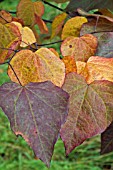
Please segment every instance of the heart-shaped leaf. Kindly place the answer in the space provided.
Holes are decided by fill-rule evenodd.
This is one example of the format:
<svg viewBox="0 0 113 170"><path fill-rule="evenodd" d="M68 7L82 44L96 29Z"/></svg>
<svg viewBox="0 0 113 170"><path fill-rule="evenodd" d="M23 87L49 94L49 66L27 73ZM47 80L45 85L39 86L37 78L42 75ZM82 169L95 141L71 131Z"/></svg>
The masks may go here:
<svg viewBox="0 0 113 170"><path fill-rule="evenodd" d="M17 7L17 16L18 18L23 20L25 26L30 26L30 27L34 26L35 22L35 15L38 15L36 16L41 17L44 13L44 6L42 2L33 2L30 0L20 0L20 1Z"/></svg>
<svg viewBox="0 0 113 170"><path fill-rule="evenodd" d="M56 85L61 87L64 81L65 77L65 66L64 64L53 52L46 48L41 48L34 53L32 51L28 50L23 50L17 53L13 58L10 63L15 71L20 80L20 82L23 84L21 85L25 85L30 82L41 82L46 81L48 80L52 82ZM18 83L18 81L14 73L10 67L9 66L8 73L11 80Z"/></svg>
<svg viewBox="0 0 113 170"><path fill-rule="evenodd" d="M66 149L66 154L68 155L74 148L82 143L86 139L103 132L111 122L113 117L113 83L108 81L96 81L89 85L85 82L85 80L82 76L75 73L68 73L66 77L64 85L63 84L63 89L68 92L70 96L69 101L69 113L65 124L62 126L61 131L61 137L65 145Z"/></svg>
<svg viewBox="0 0 113 170"><path fill-rule="evenodd" d="M48 167L53 153L54 146L58 138L59 131L61 127L62 123L64 123L66 116L67 110L68 94L61 89L62 88L57 87L50 82L45 82L43 83L31 83L27 86L23 87L15 83L9 83L5 84L0 87L0 106L10 121L11 127L15 134L17 135L21 135L31 147L33 150L36 156L37 157L43 161Z"/></svg>
<svg viewBox="0 0 113 170"><path fill-rule="evenodd" d="M10 55L14 52L12 51L17 49L16 48L20 45L21 41L21 35L19 30L17 26L12 23L9 23L4 25L0 23L0 35L1 33L0 42L0 63L3 63L6 59L10 57Z"/></svg>
<svg viewBox="0 0 113 170"><path fill-rule="evenodd" d="M27 46L32 44L36 42L36 39L32 30L28 27L22 27L22 25L18 22L11 22L17 26L21 34L22 40L21 44L19 45L22 47L27 47Z"/></svg>
<svg viewBox="0 0 113 170"><path fill-rule="evenodd" d="M89 84L94 81L97 80L108 80L113 82L113 58L106 58L95 56L93 56L88 59L90 60L88 60L86 65L85 68L83 75L85 74L84 78L85 77L88 84Z"/></svg>
<svg viewBox="0 0 113 170"><path fill-rule="evenodd" d="M81 26L88 21L87 20L85 17L81 17L77 16L79 17L74 17L68 20L64 26L62 31L62 35L61 36L62 40L66 39L67 37L72 36L78 37L80 33Z"/></svg>
<svg viewBox="0 0 113 170"><path fill-rule="evenodd" d="M89 57L95 54L97 46L97 38L94 36L90 34L87 34L83 36L79 38L80 37L72 37L72 36L65 39L62 44L61 47L61 51L63 56L73 56L75 59L75 61L87 61Z"/></svg>
<svg viewBox="0 0 113 170"><path fill-rule="evenodd" d="M18 18L23 20L25 26L33 26L35 22L34 10L34 6L32 1L30 0L20 0L20 1L17 7L17 16Z"/></svg>

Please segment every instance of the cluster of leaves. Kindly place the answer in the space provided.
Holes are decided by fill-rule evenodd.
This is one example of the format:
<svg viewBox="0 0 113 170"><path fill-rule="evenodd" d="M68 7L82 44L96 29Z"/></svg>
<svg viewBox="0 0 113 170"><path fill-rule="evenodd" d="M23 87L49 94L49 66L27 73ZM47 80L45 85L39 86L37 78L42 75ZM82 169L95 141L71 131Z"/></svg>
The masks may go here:
<svg viewBox="0 0 113 170"><path fill-rule="evenodd" d="M81 144L86 139L98 134L102 134L102 145L101 152L106 153L113 150L113 137L112 133L113 127L113 46L113 0L98 0L98 2L94 0L81 0L70 0L68 6L63 10L58 8L46 1L41 2L41 1L32 2L31 0L20 0L20 1L17 7L16 18L4 10L0 11L0 64L8 64L8 74L12 82L3 84L0 88L0 106L9 119L13 132L17 135L21 135L32 148L36 156L44 162L48 166L50 165L50 161L52 156L55 144L59 136L60 136L64 143L67 155L77 146ZM55 17L52 23L52 31L50 39L52 39L58 35L61 39L61 56L54 48L39 47L44 45L40 43L40 38L42 34L47 34L49 31L42 17L44 13L44 3L49 5L62 11L62 13ZM35 24L39 26L40 34L38 34L35 28ZM55 0L56 3L63 3L68 0ZM88 10L97 9L95 13L89 13Z"/></svg>

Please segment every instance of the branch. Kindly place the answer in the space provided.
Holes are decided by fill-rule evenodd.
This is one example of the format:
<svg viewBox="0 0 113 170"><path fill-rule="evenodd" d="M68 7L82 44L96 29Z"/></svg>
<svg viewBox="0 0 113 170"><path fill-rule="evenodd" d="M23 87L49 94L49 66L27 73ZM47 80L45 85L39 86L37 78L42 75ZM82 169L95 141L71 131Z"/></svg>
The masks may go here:
<svg viewBox="0 0 113 170"><path fill-rule="evenodd" d="M69 13L65 11L65 10L54 5L50 3L45 1L46 0L43 0L41 1L48 5L60 11L65 12L68 14L69 14Z"/></svg>
<svg viewBox="0 0 113 170"><path fill-rule="evenodd" d="M14 74L18 81L21 86L22 86L22 85L15 71L10 63L8 61L8 64L11 68Z"/></svg>
<svg viewBox="0 0 113 170"><path fill-rule="evenodd" d="M6 19L1 16L0 17L1 18L8 23L9 23Z"/></svg>
<svg viewBox="0 0 113 170"><path fill-rule="evenodd" d="M63 40L60 40L55 42L42 44L36 44L38 43L35 44L37 47L49 45L53 45L54 44L63 42Z"/></svg>
<svg viewBox="0 0 113 170"><path fill-rule="evenodd" d="M48 23L52 23L54 21L43 19L42 18L43 21Z"/></svg>

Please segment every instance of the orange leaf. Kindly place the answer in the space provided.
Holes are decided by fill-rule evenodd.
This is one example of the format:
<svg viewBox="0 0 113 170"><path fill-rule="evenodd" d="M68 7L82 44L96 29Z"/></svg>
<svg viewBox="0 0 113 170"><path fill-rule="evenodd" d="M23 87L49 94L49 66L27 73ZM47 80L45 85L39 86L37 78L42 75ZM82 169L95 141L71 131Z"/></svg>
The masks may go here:
<svg viewBox="0 0 113 170"><path fill-rule="evenodd" d="M11 63L10 63L14 69L22 85L25 85L30 82L43 82L48 80L52 82L56 85L61 87L64 81L65 75L65 67L63 62L52 52L49 49L45 48L41 48L34 53L32 51L28 50L23 50L17 53L16 54L11 61ZM15 76L13 72L9 66L8 73L8 74L12 81L19 83Z"/></svg>
<svg viewBox="0 0 113 170"><path fill-rule="evenodd" d="M86 66L86 62L78 61L76 61L77 70L77 74L85 75L84 74L84 70Z"/></svg>
<svg viewBox="0 0 113 170"><path fill-rule="evenodd" d="M33 26L35 22L34 10L34 6L32 1L30 0L20 0L20 1L17 7L17 16L18 18L23 20L24 24L24 25L29 26Z"/></svg>
<svg viewBox="0 0 113 170"><path fill-rule="evenodd" d="M0 23L5 24L12 21L12 17L10 13L5 11L6 10L1 10L0 13Z"/></svg>
<svg viewBox="0 0 113 170"><path fill-rule="evenodd" d="M55 54L59 59L60 57L57 51L53 48L49 48L49 50Z"/></svg>
<svg viewBox="0 0 113 170"><path fill-rule="evenodd" d="M90 34L85 34L85 35L79 38L80 37L73 37L71 36L65 39L61 46L61 51L63 56L74 56L76 62L77 61L87 61L90 56L94 55L97 47L97 38L94 36Z"/></svg>
<svg viewBox="0 0 113 170"><path fill-rule="evenodd" d="M44 6L42 2L40 1L36 2L33 3L34 7L34 13L38 15L40 18L44 13Z"/></svg>
<svg viewBox="0 0 113 170"><path fill-rule="evenodd" d="M108 80L112 82L113 82L113 58L106 58L95 56L92 57L91 56L87 62L85 72L86 70L87 74L86 80L88 84L89 84L95 80Z"/></svg>
<svg viewBox="0 0 113 170"><path fill-rule="evenodd" d="M60 14L54 18L53 22L52 23L52 30L51 39L55 37L57 34L58 36L58 34L62 29L62 27L67 16L67 14L65 13L61 13L63 14Z"/></svg>
<svg viewBox="0 0 113 170"><path fill-rule="evenodd" d="M64 26L61 37L62 39L63 40L70 36L73 36L78 37L80 33L81 26L88 21L87 20L85 17L81 17L77 16L78 17L74 17L68 20Z"/></svg>
<svg viewBox="0 0 113 170"><path fill-rule="evenodd" d="M10 57L10 56L13 52L12 50L16 50L17 48L20 44L21 40L21 36L20 31L19 31L17 26L12 23L9 23L4 25L0 24L0 31L1 35L0 42L0 63L3 63L6 59ZM6 48L11 50L7 50L6 50L2 48Z"/></svg>
<svg viewBox="0 0 113 170"><path fill-rule="evenodd" d="M22 41L20 45L21 47L25 47L32 44L36 42L36 39L32 30L28 27L22 27L22 25L20 23L16 22L11 22L13 23L17 26L20 32L22 37Z"/></svg>
<svg viewBox="0 0 113 170"><path fill-rule="evenodd" d="M74 57L70 56L66 56L64 57L63 57L62 61L65 63L66 73L67 74L71 72L77 72L76 63Z"/></svg>
<svg viewBox="0 0 113 170"><path fill-rule="evenodd" d="M48 33L48 29L44 21L36 14L35 15L35 19L36 23L38 26L42 34L47 34Z"/></svg>

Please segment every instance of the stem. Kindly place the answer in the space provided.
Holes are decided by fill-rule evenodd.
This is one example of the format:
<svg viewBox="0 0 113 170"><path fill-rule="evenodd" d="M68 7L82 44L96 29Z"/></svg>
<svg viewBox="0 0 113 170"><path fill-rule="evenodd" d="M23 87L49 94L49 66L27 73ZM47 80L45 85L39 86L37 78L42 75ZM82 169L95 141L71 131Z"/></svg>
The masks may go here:
<svg viewBox="0 0 113 170"><path fill-rule="evenodd" d="M18 81L21 86L22 86L22 85L15 71L10 63L8 61L8 64L11 68L14 74Z"/></svg>
<svg viewBox="0 0 113 170"><path fill-rule="evenodd" d="M46 0L42 0L44 3L60 11L65 12L64 10L50 3L45 1Z"/></svg>
<svg viewBox="0 0 113 170"><path fill-rule="evenodd" d="M16 52L20 51L18 50L16 50L8 48L0 47L0 49L9 50Z"/></svg>
<svg viewBox="0 0 113 170"><path fill-rule="evenodd" d="M50 43L40 44L36 44L36 46L40 46L53 45L54 44L63 42L63 40L61 40L54 42Z"/></svg>
<svg viewBox="0 0 113 170"><path fill-rule="evenodd" d="M52 21L50 20L42 19L43 21L48 23L52 23Z"/></svg>
<svg viewBox="0 0 113 170"><path fill-rule="evenodd" d="M1 16L0 17L1 18L8 23L10 23L8 21Z"/></svg>
<svg viewBox="0 0 113 170"><path fill-rule="evenodd" d="M8 64L10 62L6 61L8 62L0 63L0 65Z"/></svg>
<svg viewBox="0 0 113 170"><path fill-rule="evenodd" d="M16 14L16 11L9 11L5 10L8 12L12 14Z"/></svg>

